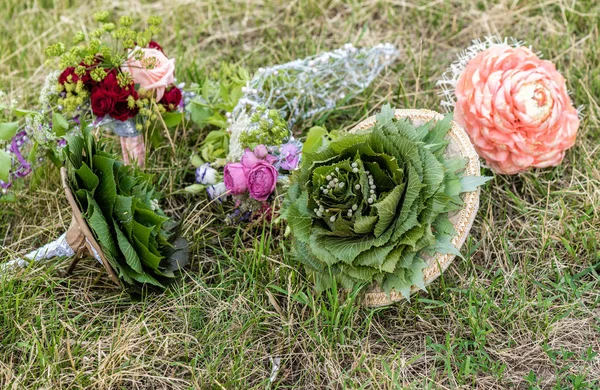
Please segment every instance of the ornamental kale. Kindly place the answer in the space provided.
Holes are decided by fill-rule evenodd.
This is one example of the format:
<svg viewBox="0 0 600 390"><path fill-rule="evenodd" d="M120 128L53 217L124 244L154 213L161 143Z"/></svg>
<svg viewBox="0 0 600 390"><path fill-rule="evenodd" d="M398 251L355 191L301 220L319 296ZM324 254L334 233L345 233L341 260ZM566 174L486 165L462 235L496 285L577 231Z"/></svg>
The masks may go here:
<svg viewBox="0 0 600 390"><path fill-rule="evenodd" d="M444 139L450 128L451 115L437 122L416 126L408 121L395 119L393 109L387 104L377 116L377 123L371 130L352 134L343 134L332 140L317 132L319 140L308 139L305 145L311 145L304 152L300 168L292 177L292 185L287 196L284 215L293 235L292 254L314 276L317 290L323 290L331 285L330 272L345 289L352 289L356 284L377 282L388 294L394 289L408 298L412 285L424 289L423 269L427 266L422 254L445 253L461 254L451 245L451 238L456 234L447 214L462 207L460 193L467 190L466 185L480 184L485 180L460 180L466 163L464 158L445 158L444 153L448 142Z"/></svg>

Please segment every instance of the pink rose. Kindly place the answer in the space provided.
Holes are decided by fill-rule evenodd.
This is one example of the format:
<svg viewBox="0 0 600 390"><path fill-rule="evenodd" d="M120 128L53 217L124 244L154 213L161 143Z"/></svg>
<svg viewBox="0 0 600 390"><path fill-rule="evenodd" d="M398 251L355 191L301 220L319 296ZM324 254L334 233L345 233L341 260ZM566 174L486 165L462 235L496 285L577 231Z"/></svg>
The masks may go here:
<svg viewBox="0 0 600 390"><path fill-rule="evenodd" d="M247 148L244 152L241 159L241 163L246 169L250 169L254 167L261 159L258 158L251 150Z"/></svg>
<svg viewBox="0 0 600 390"><path fill-rule="evenodd" d="M495 45L483 51L469 61L456 86L455 119L468 133L477 151L495 171L505 174L514 174L532 167L541 168L558 165L564 157L566 150L574 145L579 124L577 113L567 93L565 81L552 62L539 59L535 54L525 47L514 48L507 45Z"/></svg>
<svg viewBox="0 0 600 390"><path fill-rule="evenodd" d="M135 83L140 85L140 87L148 91L156 91L156 101L161 101L167 87L174 83L174 78L175 60L167 58L161 50L149 48L141 48L137 47L132 51L136 53L140 50L143 54L142 60L137 60L131 55L121 70L130 72L133 77Z"/></svg>
<svg viewBox="0 0 600 390"><path fill-rule="evenodd" d="M256 200L261 201L266 201L276 187L277 177L277 171L274 166L263 160L259 160L251 170L247 174L247 185L250 196Z"/></svg>
<svg viewBox="0 0 600 390"><path fill-rule="evenodd" d="M268 150L266 146L262 144L258 145L254 148L254 155L261 159L264 159L268 154Z"/></svg>
<svg viewBox="0 0 600 390"><path fill-rule="evenodd" d="M230 193L239 195L245 193L247 189L247 181L246 174L248 170L240 163L229 163L224 167L223 178L225 185L227 189Z"/></svg>

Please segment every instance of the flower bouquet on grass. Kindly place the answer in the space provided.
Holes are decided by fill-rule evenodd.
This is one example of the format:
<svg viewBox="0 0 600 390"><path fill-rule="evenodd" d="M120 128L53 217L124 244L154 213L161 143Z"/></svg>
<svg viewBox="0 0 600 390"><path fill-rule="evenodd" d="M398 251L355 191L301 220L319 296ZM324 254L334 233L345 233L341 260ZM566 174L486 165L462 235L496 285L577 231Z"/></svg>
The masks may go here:
<svg viewBox="0 0 600 390"><path fill-rule="evenodd" d="M152 183L152 176L143 172L137 167L124 164L113 155L104 151L101 143L96 143L90 128L82 121L82 134L72 134L66 137L66 144L63 150L66 161L61 170L62 184L72 211L72 222L67 232L54 241L16 260L3 264L0 271L15 265L26 267L30 261L37 262L58 256L75 257L69 269L71 271L83 255L93 256L104 266L113 281L133 293L141 293L145 288L162 289L176 279L179 270L188 263L187 241L177 236L178 225L159 208L159 195Z"/></svg>
<svg viewBox="0 0 600 390"><path fill-rule="evenodd" d="M299 261L314 278L316 289L320 291L331 287L334 279L345 289L349 290L360 284L373 284L364 302L369 305L382 305L404 298L408 299L413 289L422 289L448 265L466 238L478 206L478 186L489 180L480 176L476 155L466 135L451 119L429 111L409 110L394 110L387 104L377 116L358 125L355 131L331 138L321 130L310 132L305 144L300 169L291 176L292 183L285 201L283 214L293 235L292 248L293 257Z"/></svg>
<svg viewBox="0 0 600 390"><path fill-rule="evenodd" d="M91 120L93 127L108 126L120 137L124 162L128 163L135 162L143 168L145 161L146 149L144 135L154 130L157 125L175 126L182 121L183 93L174 80L175 60L168 58L160 45L152 39L160 30L160 17L149 17L147 29L140 31L132 29L133 19L121 16L118 26L108 21L108 12L101 12L94 16L101 26L87 35L83 32L75 34L73 41L75 45L67 51L64 44L58 42L46 50L47 56L59 58L59 70L49 75L49 83L55 86L44 100L47 106L43 108L58 114L64 121L77 123L83 120Z"/></svg>
<svg viewBox="0 0 600 390"><path fill-rule="evenodd" d="M342 48L267 68L259 68L257 73L250 79L246 71L226 67L219 75L221 87L212 92L219 95L217 100L208 93L212 84L205 82L195 99L186 107L194 121L200 124L217 125L220 129L211 131L204 141L199 154L193 157L192 161L196 168L197 183L187 188L191 193L206 189L210 198L223 202L227 198L234 198L234 208L227 220L233 223L255 221L261 221L278 213L277 198L287 190L290 173L296 169L301 158L302 144L294 135L292 130L294 125L337 106L367 88L382 71L398 57L398 50L390 44L380 44L373 47L359 49L348 43Z"/></svg>

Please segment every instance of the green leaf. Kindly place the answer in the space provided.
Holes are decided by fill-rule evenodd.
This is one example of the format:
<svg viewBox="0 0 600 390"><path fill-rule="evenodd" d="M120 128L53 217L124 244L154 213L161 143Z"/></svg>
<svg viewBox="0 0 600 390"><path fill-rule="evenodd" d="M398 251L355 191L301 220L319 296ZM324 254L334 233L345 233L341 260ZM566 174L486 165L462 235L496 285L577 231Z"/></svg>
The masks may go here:
<svg viewBox="0 0 600 390"><path fill-rule="evenodd" d="M355 260L354 264L358 265L374 267L378 267L382 265L386 260L389 254L392 250L394 246L388 245L381 247L374 247L358 255Z"/></svg>
<svg viewBox="0 0 600 390"><path fill-rule="evenodd" d="M7 122L3 123L0 123L0 141L8 141L12 139L18 130L19 124L18 122Z"/></svg>
<svg viewBox="0 0 600 390"><path fill-rule="evenodd" d="M144 272L139 258L136 251L130 243L127 238L119 228L117 223L114 221L114 226L117 238L118 245L129 266L136 272L140 274Z"/></svg>
<svg viewBox="0 0 600 390"><path fill-rule="evenodd" d="M100 208L94 199L88 194L88 209L86 215L86 219L91 230L93 231L95 236L103 250L107 254L107 258L113 259L118 256L118 251L109 226ZM115 262L110 264L118 268Z"/></svg>
<svg viewBox="0 0 600 390"><path fill-rule="evenodd" d="M422 290L426 290L426 287L424 283L424 279L423 270L427 267L427 263L421 259L417 257L413 262L410 268L412 272L410 276L410 283L415 286Z"/></svg>
<svg viewBox="0 0 600 390"><path fill-rule="evenodd" d="M354 228L354 232L358 234L365 234L372 233L375 226L378 220L378 216L357 216L355 221Z"/></svg>
<svg viewBox="0 0 600 390"><path fill-rule="evenodd" d="M393 274L388 275L384 280L382 287L388 296L389 296L392 290L402 294L407 300L410 300L410 292L412 284L405 276L405 269L400 268Z"/></svg>
<svg viewBox="0 0 600 390"><path fill-rule="evenodd" d="M483 176L464 176L460 178L461 193L466 192L471 192L476 190L480 186L493 179L493 177Z"/></svg>
<svg viewBox="0 0 600 390"><path fill-rule="evenodd" d="M287 220L290 227L294 232L297 239L301 242L308 243L310 234L310 229L312 225L312 218L309 213L307 208L308 198L307 192L303 192L290 207L287 212Z"/></svg>
<svg viewBox="0 0 600 390"><path fill-rule="evenodd" d="M179 125L183 120L183 113L181 112L166 112L162 114L162 116L163 120L168 128L173 128Z"/></svg>
<svg viewBox="0 0 600 390"><path fill-rule="evenodd" d="M65 135L66 134L69 127L68 123L64 116L59 113L53 111L52 116L52 129L54 133L57 137L61 137Z"/></svg>
<svg viewBox="0 0 600 390"><path fill-rule="evenodd" d="M323 127L316 126L311 128L308 132L307 137L302 147L302 153L309 153L316 152L320 149L328 135L328 131Z"/></svg>
<svg viewBox="0 0 600 390"><path fill-rule="evenodd" d="M397 186L382 200L372 206L377 210L379 219L375 227L374 232L375 236L378 237L388 228L397 216L396 214L397 208L401 198L403 186Z"/></svg>
<svg viewBox="0 0 600 390"><path fill-rule="evenodd" d="M94 169L98 172L99 183L95 197L102 210L104 211L106 216L112 216L114 204L117 196L117 191L114 173L114 165L116 160L105 157L96 154L93 158Z"/></svg>
<svg viewBox="0 0 600 390"><path fill-rule="evenodd" d="M10 155L6 152L4 150L0 150L0 180L1 180L5 182L9 182L11 168L12 166L12 159Z"/></svg>
<svg viewBox="0 0 600 390"><path fill-rule="evenodd" d="M83 162L80 168L75 170L75 174L76 173L80 180L81 186L87 191L92 192L96 189L99 184L99 180L97 176L93 172L86 163Z"/></svg>
<svg viewBox="0 0 600 390"><path fill-rule="evenodd" d="M135 247L143 264L154 270L158 269L162 258L154 253L149 247L142 244L138 238L134 236L133 239Z"/></svg>

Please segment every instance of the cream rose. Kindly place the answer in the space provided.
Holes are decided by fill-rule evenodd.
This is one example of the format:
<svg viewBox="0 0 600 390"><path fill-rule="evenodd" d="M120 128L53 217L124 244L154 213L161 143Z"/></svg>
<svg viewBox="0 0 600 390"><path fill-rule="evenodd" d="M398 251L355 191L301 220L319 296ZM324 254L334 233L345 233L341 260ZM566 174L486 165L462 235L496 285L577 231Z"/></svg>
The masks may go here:
<svg viewBox="0 0 600 390"><path fill-rule="evenodd" d="M175 59L168 59L163 52L159 50L150 48L142 48L136 47L131 53L143 52L143 56L141 60L134 59L134 56L130 56L123 67L123 70L131 73L135 83L140 85L141 88L147 91L155 91L155 96L157 101L161 100L165 92L166 88L174 83L174 79Z"/></svg>

